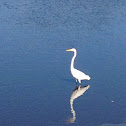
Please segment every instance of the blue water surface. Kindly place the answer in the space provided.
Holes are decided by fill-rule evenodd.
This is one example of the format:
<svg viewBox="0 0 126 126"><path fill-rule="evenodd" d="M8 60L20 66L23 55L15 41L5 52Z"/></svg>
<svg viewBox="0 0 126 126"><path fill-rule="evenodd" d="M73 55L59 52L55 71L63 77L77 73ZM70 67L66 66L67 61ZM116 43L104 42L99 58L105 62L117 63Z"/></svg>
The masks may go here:
<svg viewBox="0 0 126 126"><path fill-rule="evenodd" d="M126 0L77 0L20 0L5 0L0 2L0 102L0 126L58 126L71 125L70 122L77 126L126 126L126 56ZM75 92L76 85L75 81L70 72L70 63L73 53L71 52L66 52L65 50L73 47L77 49L77 56L75 62L75 67L91 76L91 81L82 81L82 90L85 85L90 85L90 88L81 96L75 99L73 103L73 108L76 114L76 118L73 122L67 121L74 116L71 110L70 100L74 89Z"/></svg>

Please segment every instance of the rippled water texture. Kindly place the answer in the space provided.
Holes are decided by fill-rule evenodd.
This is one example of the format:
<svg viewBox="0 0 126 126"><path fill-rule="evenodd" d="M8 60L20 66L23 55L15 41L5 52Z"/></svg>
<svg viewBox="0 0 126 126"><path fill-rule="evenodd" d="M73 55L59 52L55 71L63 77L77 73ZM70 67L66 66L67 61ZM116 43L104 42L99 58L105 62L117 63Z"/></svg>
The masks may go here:
<svg viewBox="0 0 126 126"><path fill-rule="evenodd" d="M57 126L72 125L71 124L79 126L126 126L126 54L126 0L78 0L25 0L4 0L0 2L0 102L0 126ZM73 53L71 52L66 52L65 50L73 47L77 49L77 56L75 60L75 68L76 68L84 72L91 77L91 81L82 81L81 86L76 87L76 83L70 72L70 63Z"/></svg>

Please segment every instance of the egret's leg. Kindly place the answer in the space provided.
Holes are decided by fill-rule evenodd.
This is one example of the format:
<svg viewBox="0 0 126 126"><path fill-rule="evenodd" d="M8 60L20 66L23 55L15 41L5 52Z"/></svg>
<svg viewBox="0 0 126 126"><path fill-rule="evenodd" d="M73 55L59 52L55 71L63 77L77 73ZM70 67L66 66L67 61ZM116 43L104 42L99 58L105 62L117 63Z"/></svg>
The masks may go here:
<svg viewBox="0 0 126 126"><path fill-rule="evenodd" d="M81 86L81 80L78 80L80 84Z"/></svg>
<svg viewBox="0 0 126 126"><path fill-rule="evenodd" d="M77 85L77 78L76 80L76 87Z"/></svg>

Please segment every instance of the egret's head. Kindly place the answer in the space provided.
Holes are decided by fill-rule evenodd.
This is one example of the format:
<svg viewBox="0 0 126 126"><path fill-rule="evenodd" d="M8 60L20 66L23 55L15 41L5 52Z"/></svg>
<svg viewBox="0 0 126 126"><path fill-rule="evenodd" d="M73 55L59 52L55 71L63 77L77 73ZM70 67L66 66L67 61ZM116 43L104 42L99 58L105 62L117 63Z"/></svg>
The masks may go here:
<svg viewBox="0 0 126 126"><path fill-rule="evenodd" d="M67 51L71 51L75 52L77 50L74 48L70 49L65 50Z"/></svg>

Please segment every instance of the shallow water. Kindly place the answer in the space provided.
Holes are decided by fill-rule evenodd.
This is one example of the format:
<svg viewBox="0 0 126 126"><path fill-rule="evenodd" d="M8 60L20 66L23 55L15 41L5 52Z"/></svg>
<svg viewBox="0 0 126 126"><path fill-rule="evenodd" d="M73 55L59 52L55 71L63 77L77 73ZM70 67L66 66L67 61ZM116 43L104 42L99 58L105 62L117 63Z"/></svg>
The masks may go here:
<svg viewBox="0 0 126 126"><path fill-rule="evenodd" d="M73 53L71 52L66 52L65 50L73 47L77 49L77 56L75 62L75 67L80 70L91 76L91 81L82 81L82 87L90 84L90 88L81 96L75 99L73 103L73 108L76 114L76 118L74 121L73 125L96 126L112 125L115 124L115 126L126 125L126 99L125 95L126 81L126 71L125 67L126 61L126 51L125 47L126 39L126 2L123 0L117 1L119 0L109 1L111 0L102 1L89 0L83 1L77 0L61 1L57 0L53 1L49 0L45 1L35 0L25 0L19 1L5 0L0 3L0 97L1 101L0 106L0 126L40 126L47 125L56 126L71 125L66 121L74 116L71 112L70 99L73 91L76 85L75 81L70 72L70 63Z"/></svg>

